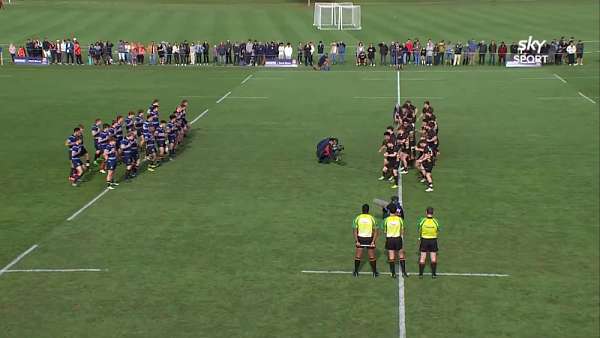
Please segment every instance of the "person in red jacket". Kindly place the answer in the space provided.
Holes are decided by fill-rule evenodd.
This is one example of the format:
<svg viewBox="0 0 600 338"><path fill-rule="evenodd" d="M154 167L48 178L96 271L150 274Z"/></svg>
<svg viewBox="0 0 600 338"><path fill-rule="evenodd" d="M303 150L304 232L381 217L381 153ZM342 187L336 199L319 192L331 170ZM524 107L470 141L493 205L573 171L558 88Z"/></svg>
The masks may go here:
<svg viewBox="0 0 600 338"><path fill-rule="evenodd" d="M81 47L78 41L76 41L74 45L74 52L76 60L76 64L81 65L83 64L82 59L82 54Z"/></svg>
<svg viewBox="0 0 600 338"><path fill-rule="evenodd" d="M498 48L498 64L501 65L505 65L506 61L507 47L504 42L503 40Z"/></svg>

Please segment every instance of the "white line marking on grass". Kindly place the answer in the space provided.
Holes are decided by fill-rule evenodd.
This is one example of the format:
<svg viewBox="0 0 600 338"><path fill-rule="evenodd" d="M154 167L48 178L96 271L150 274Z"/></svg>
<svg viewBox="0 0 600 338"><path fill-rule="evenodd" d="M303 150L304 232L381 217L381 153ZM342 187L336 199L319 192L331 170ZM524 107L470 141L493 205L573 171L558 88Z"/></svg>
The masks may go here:
<svg viewBox="0 0 600 338"><path fill-rule="evenodd" d="M532 77L528 78L519 78L519 80L554 80L557 78L553 77Z"/></svg>
<svg viewBox="0 0 600 338"><path fill-rule="evenodd" d="M404 277L401 273L398 279L398 296L399 304L398 302L399 330L399 338L406 338L405 308L404 283ZM398 197L400 206L404 208L403 201L402 175L398 175L398 182L397 197ZM397 71L397 104L400 105L401 98L400 75L400 71ZM400 271L398 264L396 264L396 269Z"/></svg>
<svg viewBox="0 0 600 338"><path fill-rule="evenodd" d="M557 79L566 84L568 82L557 74L555 73L554 73L553 76Z"/></svg>
<svg viewBox="0 0 600 338"><path fill-rule="evenodd" d="M245 97L233 96L229 96L228 99L236 99L245 100L243 99L252 100L257 100L263 99L261 100L268 99L270 98L268 97Z"/></svg>
<svg viewBox="0 0 600 338"><path fill-rule="evenodd" d="M446 79L438 78L404 78L401 80L406 81L443 81ZM382 78L364 78L361 80L366 81L390 81L390 79Z"/></svg>
<svg viewBox="0 0 600 338"><path fill-rule="evenodd" d="M537 97L538 100L580 100L582 96L580 95L578 96L570 96L566 97L566 96L547 97ZM590 99L597 98L595 97L590 97Z"/></svg>
<svg viewBox="0 0 600 338"><path fill-rule="evenodd" d="M198 116L189 123L192 124L193 124L201 118L206 114L208 113L209 109L207 109Z"/></svg>
<svg viewBox="0 0 600 338"><path fill-rule="evenodd" d="M579 95L584 98L590 102L594 104L596 104L596 101L595 101L581 92L578 92Z"/></svg>
<svg viewBox="0 0 600 338"><path fill-rule="evenodd" d="M510 274L494 273L463 273L449 272L447 273L439 272L435 274L438 276L461 277L496 277L500 278L505 277L510 277ZM352 274L352 271L328 270L303 270L300 272L308 274ZM407 274L410 276L415 276L419 274L415 272L408 272ZM390 272L381 272L381 274L386 275L390 275ZM360 272L360 274L371 274L371 272ZM429 273L424 273L424 275L432 275Z"/></svg>
<svg viewBox="0 0 600 338"><path fill-rule="evenodd" d="M67 221L71 221L84 211L89 207L103 196L111 190L109 188L105 188L104 190L81 208L78 210L68 218L67 217Z"/></svg>
<svg viewBox="0 0 600 338"><path fill-rule="evenodd" d="M21 269L7 270L6 273L15 273L22 272L37 273L58 272L64 272L62 273L69 272L102 272L109 271L106 269L85 268L83 269Z"/></svg>
<svg viewBox="0 0 600 338"><path fill-rule="evenodd" d="M360 96L356 96L352 98L355 99L397 99L397 97L389 96L374 96L370 97ZM407 99L427 99L431 100L438 99L444 99L444 97L424 97L416 96L418 97L412 96L407 96Z"/></svg>
<svg viewBox="0 0 600 338"><path fill-rule="evenodd" d="M253 77L253 74L251 74L247 76L241 83L242 86L244 84Z"/></svg>
<svg viewBox="0 0 600 338"><path fill-rule="evenodd" d="M218 104L220 103L225 99L231 94L231 91L228 92L218 100L215 102Z"/></svg>
<svg viewBox="0 0 600 338"><path fill-rule="evenodd" d="M27 255L37 248L39 246L36 244L35 244L29 248L29 249L22 253L7 265L3 268L0 271L0 276L6 272L13 266L16 264Z"/></svg>

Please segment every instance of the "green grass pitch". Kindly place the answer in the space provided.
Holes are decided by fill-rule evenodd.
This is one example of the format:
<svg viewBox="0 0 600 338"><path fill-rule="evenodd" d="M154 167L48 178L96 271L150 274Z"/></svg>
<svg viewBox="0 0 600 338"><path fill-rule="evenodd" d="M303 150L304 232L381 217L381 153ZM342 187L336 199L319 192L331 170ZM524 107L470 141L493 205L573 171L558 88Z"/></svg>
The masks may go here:
<svg viewBox="0 0 600 338"><path fill-rule="evenodd" d="M327 72L244 68L60 67L36 68L5 66L0 67L0 116L4 125L0 153L0 269L34 244L40 245L11 269L62 268L101 268L104 272L54 273L7 273L0 275L0 337L398 337L398 286L390 277L352 279L349 275L306 275L301 270L351 270L353 253L350 223L362 203L394 194L389 185L377 181L381 163L377 148L395 102L396 73L382 68L359 70L350 65ZM506 278L442 277L436 280L410 278L405 281L407 337L597 337L599 333L599 58L598 1L436 1L427 3L396 1L362 1L363 31L319 32L312 27L312 11L304 1L20 1L0 12L0 43L21 42L32 36L57 38L73 34L79 39L180 40L265 39L364 42L409 38L519 40L530 35L545 39L571 35L586 41L585 66L514 70L495 67L408 69L401 74L401 96L419 102L430 96L440 122L441 160L434 172L436 192L427 194L412 172L403 178L407 223L408 271L416 271L415 219L431 204L445 227L441 235L440 272L486 272L511 274ZM76 123L89 127L97 116L104 119L148 105L154 97L160 98L164 114L185 96L191 101L190 120L208 108L208 113L196 122L182 154L174 161L108 193L72 221L65 220L104 189L102 175L94 174L78 189L70 187L66 180L68 169L63 141ZM313 155L315 142L328 135L338 136L346 146L346 166L317 165ZM379 250L379 268L387 272L384 256ZM231 96L219 104L215 101L231 90Z"/></svg>

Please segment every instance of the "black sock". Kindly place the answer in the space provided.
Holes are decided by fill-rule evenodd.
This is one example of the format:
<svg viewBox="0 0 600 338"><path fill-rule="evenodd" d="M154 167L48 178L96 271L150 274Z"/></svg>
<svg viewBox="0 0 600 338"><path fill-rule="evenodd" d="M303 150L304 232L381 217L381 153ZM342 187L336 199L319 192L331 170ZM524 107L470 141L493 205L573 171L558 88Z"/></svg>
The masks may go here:
<svg viewBox="0 0 600 338"><path fill-rule="evenodd" d="M384 171L382 171L382 177L385 177L383 178L387 177L387 173Z"/></svg>
<svg viewBox="0 0 600 338"><path fill-rule="evenodd" d="M424 263L419 263L419 275L422 276L424 271L425 265Z"/></svg>
<svg viewBox="0 0 600 338"><path fill-rule="evenodd" d="M373 273L377 272L376 261L377 260L371 260L370 263L372 270L372 272L375 272Z"/></svg>
<svg viewBox="0 0 600 338"><path fill-rule="evenodd" d="M393 274L395 274L395 262L391 261L389 263L390 268L390 272Z"/></svg>
<svg viewBox="0 0 600 338"><path fill-rule="evenodd" d="M405 261L406 260L402 259L400 261L400 265L402 273L405 274L406 274Z"/></svg>
<svg viewBox="0 0 600 338"><path fill-rule="evenodd" d="M130 176L131 170L129 169L127 169L125 174L125 178L127 179L131 177Z"/></svg>
<svg viewBox="0 0 600 338"><path fill-rule="evenodd" d="M360 263L360 259L355 259L354 262L354 271L357 272L359 271Z"/></svg>
<svg viewBox="0 0 600 338"><path fill-rule="evenodd" d="M436 273L437 263L431 262L431 265L432 275L436 275Z"/></svg>
<svg viewBox="0 0 600 338"><path fill-rule="evenodd" d="M400 178L396 175L395 177L394 175L394 181L396 185L398 185L399 179Z"/></svg>

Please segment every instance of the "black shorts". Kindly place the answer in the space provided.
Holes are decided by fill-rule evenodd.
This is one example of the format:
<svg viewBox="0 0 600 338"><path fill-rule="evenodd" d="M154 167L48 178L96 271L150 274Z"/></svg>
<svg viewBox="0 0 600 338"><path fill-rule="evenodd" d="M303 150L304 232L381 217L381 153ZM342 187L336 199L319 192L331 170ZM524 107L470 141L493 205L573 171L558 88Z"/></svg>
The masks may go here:
<svg viewBox="0 0 600 338"><path fill-rule="evenodd" d="M426 239L422 238L420 242L420 252L437 252L438 248L437 239Z"/></svg>
<svg viewBox="0 0 600 338"><path fill-rule="evenodd" d="M87 154L88 152L86 148L85 147L84 145L83 147L82 145L81 150L80 156L83 156Z"/></svg>
<svg viewBox="0 0 600 338"><path fill-rule="evenodd" d="M583 58L583 53L576 53L576 57L579 58Z"/></svg>
<svg viewBox="0 0 600 338"><path fill-rule="evenodd" d="M398 162L396 158L392 159L388 158L387 161L387 165L388 169L397 169L399 164L399 160Z"/></svg>
<svg viewBox="0 0 600 338"><path fill-rule="evenodd" d="M401 237L388 237L387 239L386 237L385 249L388 250L400 251L403 247L403 242Z"/></svg>
<svg viewBox="0 0 600 338"><path fill-rule="evenodd" d="M370 245L372 243L373 239L372 237L360 237L359 235L358 240L359 244L362 245Z"/></svg>
<svg viewBox="0 0 600 338"><path fill-rule="evenodd" d="M423 167L425 171L425 172L430 173L431 173L433 169L433 165L425 165L424 163Z"/></svg>

